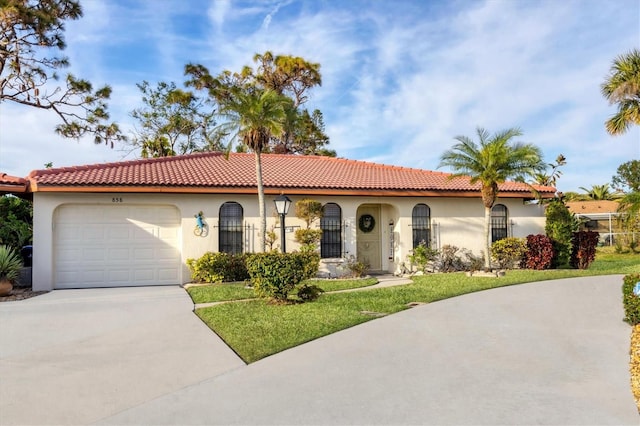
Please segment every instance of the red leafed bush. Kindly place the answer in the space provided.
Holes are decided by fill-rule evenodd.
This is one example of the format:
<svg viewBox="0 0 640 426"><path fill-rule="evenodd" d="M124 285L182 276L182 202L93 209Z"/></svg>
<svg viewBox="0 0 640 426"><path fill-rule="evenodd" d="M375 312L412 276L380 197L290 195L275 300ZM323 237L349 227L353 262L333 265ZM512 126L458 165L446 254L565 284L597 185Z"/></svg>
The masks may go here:
<svg viewBox="0 0 640 426"><path fill-rule="evenodd" d="M545 235L539 234L537 235L528 235L526 239L526 244L527 250L522 262L522 268L541 270L550 268L554 257L554 252L552 240Z"/></svg>
<svg viewBox="0 0 640 426"><path fill-rule="evenodd" d="M599 232L590 231L573 232L572 245L571 266L580 269L587 269L594 260L596 253L596 248L599 238Z"/></svg>

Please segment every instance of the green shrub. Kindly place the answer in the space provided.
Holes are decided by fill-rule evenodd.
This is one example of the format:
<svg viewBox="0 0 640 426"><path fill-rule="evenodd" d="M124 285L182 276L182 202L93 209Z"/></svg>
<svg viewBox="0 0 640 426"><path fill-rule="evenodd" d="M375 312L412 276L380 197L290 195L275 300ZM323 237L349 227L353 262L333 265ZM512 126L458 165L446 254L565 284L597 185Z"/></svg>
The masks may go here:
<svg viewBox="0 0 640 426"><path fill-rule="evenodd" d="M634 287L640 282L640 274L629 274L624 277L622 289L623 295L623 303L625 311L625 316L624 320L631 325L635 325L640 324L640 296L636 296L633 292Z"/></svg>
<svg viewBox="0 0 640 426"><path fill-rule="evenodd" d="M571 257L571 266L580 269L587 269L595 259L597 245L599 238L599 233L592 231L580 231L573 234L572 246L573 246Z"/></svg>
<svg viewBox="0 0 640 426"><path fill-rule="evenodd" d="M19 254L12 248L6 245L0 245L0 280L6 280L13 284L17 281L22 267L22 260Z"/></svg>
<svg viewBox="0 0 640 426"><path fill-rule="evenodd" d="M320 255L316 252L301 252L297 253L292 253L301 258L301 260L304 264L304 280L316 277L319 269L320 261Z"/></svg>
<svg viewBox="0 0 640 426"><path fill-rule="evenodd" d="M314 263L319 257L314 253L286 253L271 252L267 253L257 253L247 258L247 268L257 296L271 298L280 301L286 300L289 294L300 282L313 276L317 271L317 267L318 263Z"/></svg>
<svg viewBox="0 0 640 426"><path fill-rule="evenodd" d="M310 285L306 284L302 284L299 288L297 292L297 296L304 302L309 302L317 300L322 293L324 293L324 290L318 286L313 284Z"/></svg>
<svg viewBox="0 0 640 426"><path fill-rule="evenodd" d="M191 271L191 277L193 281L198 282L212 283L219 282L243 281L249 278L245 262L247 254L233 254L217 252L208 252L198 259L187 259L186 263L189 267Z"/></svg>
<svg viewBox="0 0 640 426"><path fill-rule="evenodd" d="M8 246L18 251L24 246L31 243L32 239L33 218L33 211L32 202L10 195L4 195L0 197L0 244Z"/></svg>
<svg viewBox="0 0 640 426"><path fill-rule="evenodd" d="M438 255L438 250L427 247L426 243L422 242L413 249L413 254L409 255L409 259L412 265L416 265L419 271L425 273L428 265L436 259Z"/></svg>
<svg viewBox="0 0 640 426"><path fill-rule="evenodd" d="M554 257L554 253L553 244L550 238L545 235L537 234L539 235L528 235L526 238L527 251L522 261L521 266L528 269L534 269L539 270L548 269L551 267Z"/></svg>
<svg viewBox="0 0 640 426"><path fill-rule="evenodd" d="M492 258L497 262L499 268L504 269L512 269L520 263L527 250L527 246L525 240L521 238L509 237L497 241L492 244L491 249Z"/></svg>
<svg viewBox="0 0 640 426"><path fill-rule="evenodd" d="M554 251L554 258L552 263L552 267L564 267L569 266L570 258L572 250L572 244L573 232L577 232L579 227L579 220L569 210L561 199L556 198L550 202L546 208L545 213L546 218L545 231L546 235L552 240Z"/></svg>

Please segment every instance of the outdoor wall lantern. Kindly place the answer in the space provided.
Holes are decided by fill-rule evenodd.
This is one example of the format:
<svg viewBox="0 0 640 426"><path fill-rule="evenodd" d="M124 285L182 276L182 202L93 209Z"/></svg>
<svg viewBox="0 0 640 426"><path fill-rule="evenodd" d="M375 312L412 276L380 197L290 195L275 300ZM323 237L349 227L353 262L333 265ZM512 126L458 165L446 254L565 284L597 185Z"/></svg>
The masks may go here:
<svg viewBox="0 0 640 426"><path fill-rule="evenodd" d="M291 201L286 195L282 194L274 199L276 210L280 217L281 241L281 247L282 253L286 253L286 247L285 224L285 216L287 215L289 208L291 204Z"/></svg>

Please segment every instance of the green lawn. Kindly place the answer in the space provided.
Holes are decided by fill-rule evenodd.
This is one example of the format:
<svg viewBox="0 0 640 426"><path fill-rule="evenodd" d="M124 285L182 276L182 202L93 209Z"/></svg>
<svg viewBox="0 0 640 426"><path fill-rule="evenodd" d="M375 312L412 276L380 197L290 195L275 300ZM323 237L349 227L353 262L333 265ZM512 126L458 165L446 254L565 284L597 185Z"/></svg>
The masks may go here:
<svg viewBox="0 0 640 426"><path fill-rule="evenodd" d="M186 290L195 304L205 303L209 302L230 301L254 298L255 296L252 288L248 288L246 282L236 282L232 283L219 283L208 285L190 287Z"/></svg>
<svg viewBox="0 0 640 426"><path fill-rule="evenodd" d="M640 273L640 254L617 254L600 252L591 268L586 271L572 270L534 271L528 270L508 271L506 276L498 278L466 277L464 273L436 274L415 277L413 284L351 293L325 294L312 303L285 305L271 305L260 299L242 303L230 303L196 310L197 315L219 335L249 364L267 356L326 335L377 318L370 313L390 314L406 309L409 302L422 302L427 303L481 290L529 282L591 275Z"/></svg>
<svg viewBox="0 0 640 426"><path fill-rule="evenodd" d="M242 282L235 282L233 283L219 283L208 285L189 287L187 291L195 304L214 302L239 300L256 298L253 289L247 287L248 283ZM326 292L358 288L374 285L378 281L374 278L367 278L365 279L338 279L325 280L315 279L305 281L310 285L316 285L321 288Z"/></svg>

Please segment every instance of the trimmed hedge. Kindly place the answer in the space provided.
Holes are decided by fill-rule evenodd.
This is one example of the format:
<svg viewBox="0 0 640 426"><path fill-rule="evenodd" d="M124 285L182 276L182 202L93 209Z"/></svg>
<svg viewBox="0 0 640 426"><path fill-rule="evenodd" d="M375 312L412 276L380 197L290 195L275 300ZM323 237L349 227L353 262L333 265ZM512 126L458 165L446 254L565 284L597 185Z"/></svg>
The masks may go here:
<svg viewBox="0 0 640 426"><path fill-rule="evenodd" d="M244 281L250 278L245 262L249 254L233 254L218 252L208 252L198 259L187 259L186 263L189 267L191 271L191 277L193 281L206 283L225 282Z"/></svg>
<svg viewBox="0 0 640 426"><path fill-rule="evenodd" d="M279 301L283 301L287 299L289 294L299 283L316 275L319 265L319 255L316 253L305 253L299 252L289 253L270 252L266 253L256 253L247 258L247 269L251 277L252 283L257 296L271 298Z"/></svg>
<svg viewBox="0 0 640 426"><path fill-rule="evenodd" d="M634 295L633 290L635 286L640 280L640 274L629 274L624 277L622 289L623 295L623 303L625 311L625 316L624 320L631 325L635 325L640 324L640 296Z"/></svg>

